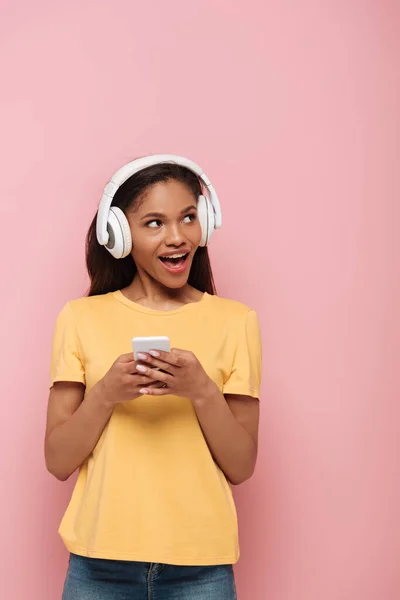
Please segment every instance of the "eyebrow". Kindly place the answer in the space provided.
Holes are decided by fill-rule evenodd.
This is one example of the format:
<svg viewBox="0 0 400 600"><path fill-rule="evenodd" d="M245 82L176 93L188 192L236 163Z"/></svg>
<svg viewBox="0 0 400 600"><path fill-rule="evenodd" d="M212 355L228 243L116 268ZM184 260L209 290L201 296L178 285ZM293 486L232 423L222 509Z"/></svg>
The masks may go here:
<svg viewBox="0 0 400 600"><path fill-rule="evenodd" d="M150 212L145 215L141 218L142 220L150 218L150 217L155 218L164 218L166 215L162 213L156 212ZM189 211L190 210L196 209L198 208L194 205L190 205L182 210L180 213L181 215Z"/></svg>

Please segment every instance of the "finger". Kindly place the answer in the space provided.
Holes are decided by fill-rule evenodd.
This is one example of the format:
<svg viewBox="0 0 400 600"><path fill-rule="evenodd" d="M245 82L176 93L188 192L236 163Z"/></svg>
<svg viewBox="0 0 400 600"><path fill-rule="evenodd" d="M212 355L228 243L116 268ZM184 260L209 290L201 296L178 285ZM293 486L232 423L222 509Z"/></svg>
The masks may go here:
<svg viewBox="0 0 400 600"><path fill-rule="evenodd" d="M154 383L154 379L147 376L136 373L135 373L130 376L130 379L128 380L128 384L130 387L132 386L136 389L141 386L146 385L152 384Z"/></svg>
<svg viewBox="0 0 400 600"><path fill-rule="evenodd" d="M152 367L151 366L150 364L143 363L143 361L139 362L132 359L131 361L123 363L121 363L121 367L123 371L124 372L131 375L133 374L137 374L136 367L139 364L143 364L148 367Z"/></svg>
<svg viewBox="0 0 400 600"><path fill-rule="evenodd" d="M153 384L158 381L159 382L160 380L150 376L150 373L151 369L149 369L149 374L142 374L137 372L131 375L130 376L131 385L140 386L141 384L142 383L146 383Z"/></svg>
<svg viewBox="0 0 400 600"><path fill-rule="evenodd" d="M125 354L120 356L115 363L123 373L130 374L134 374L136 371L136 361L135 361L132 353L130 354Z"/></svg>
<svg viewBox="0 0 400 600"><path fill-rule="evenodd" d="M129 353L120 355L117 360L116 362L127 363L134 361L133 353L131 352Z"/></svg>
<svg viewBox="0 0 400 600"><path fill-rule="evenodd" d="M166 389L166 384L160 381L155 382L153 381L152 383L147 386L143 386L151 389L159 389L163 388Z"/></svg>
<svg viewBox="0 0 400 600"><path fill-rule="evenodd" d="M129 363L124 363L123 368L124 371L128 374L137 374L137 366L140 364L147 368L152 368L150 367L154 366L149 363L146 363L142 361L138 362L139 361L133 361Z"/></svg>
<svg viewBox="0 0 400 600"><path fill-rule="evenodd" d="M129 361L131 362L126 362L121 364L122 370L122 372L128 375L135 375L137 374L136 367L137 363L133 360Z"/></svg>
<svg viewBox="0 0 400 600"><path fill-rule="evenodd" d="M139 373L151 378L154 380L163 382L164 383L172 383L174 379L174 376L170 374L156 369L150 368L144 366L139 364L135 367Z"/></svg>
<svg viewBox="0 0 400 600"><path fill-rule="evenodd" d="M141 386L140 385L140 389L145 388L165 388L166 384L160 381L158 381L150 380L149 382Z"/></svg>
<svg viewBox="0 0 400 600"><path fill-rule="evenodd" d="M183 359L182 351L174 349L170 352L166 352L159 350L150 350L149 354L152 357L160 360L163 362L173 366L178 367L182 366L183 362L182 357Z"/></svg>
<svg viewBox="0 0 400 600"><path fill-rule="evenodd" d="M150 366L154 368L159 368L169 372L173 374L176 367L164 361L160 358L155 358L148 354L140 353L140 356L137 357L141 359L139 364L146 366Z"/></svg>
<svg viewBox="0 0 400 600"><path fill-rule="evenodd" d="M130 353L120 355L116 361L116 363L122 364L121 365L121 367L127 372L134 372L137 361L135 361L134 357L132 352Z"/></svg>
<svg viewBox="0 0 400 600"><path fill-rule="evenodd" d="M169 387L147 387L139 390L139 393L143 395L156 396L163 396L168 395L172 392L167 388Z"/></svg>

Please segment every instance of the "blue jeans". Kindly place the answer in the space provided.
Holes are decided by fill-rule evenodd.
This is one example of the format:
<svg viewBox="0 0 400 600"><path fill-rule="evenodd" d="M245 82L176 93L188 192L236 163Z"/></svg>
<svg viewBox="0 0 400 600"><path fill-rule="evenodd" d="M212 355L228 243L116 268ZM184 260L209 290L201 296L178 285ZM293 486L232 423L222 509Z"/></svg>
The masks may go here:
<svg viewBox="0 0 400 600"><path fill-rule="evenodd" d="M89 558L71 554L62 600L236 600L235 584L232 565L214 566L175 566L163 564Z"/></svg>

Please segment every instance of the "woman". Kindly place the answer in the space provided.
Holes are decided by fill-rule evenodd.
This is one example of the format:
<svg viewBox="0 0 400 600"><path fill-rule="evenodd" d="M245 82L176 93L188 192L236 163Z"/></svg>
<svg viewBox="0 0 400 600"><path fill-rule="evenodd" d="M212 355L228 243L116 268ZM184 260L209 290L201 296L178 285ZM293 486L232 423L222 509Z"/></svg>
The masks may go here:
<svg viewBox="0 0 400 600"><path fill-rule="evenodd" d="M253 473L257 452L261 358L260 334L256 313L239 302L216 297L207 247L213 229L220 225L219 204L213 187L197 165L180 157L161 156L139 159L122 168L108 185L87 236L86 259L91 283L88 296L67 303L59 315L54 334L45 451L47 469L62 482L78 469L80 474L59 531L71 556L62 600L193 600L233 600L236 596L232 565L239 559L236 513L230 487L248 479ZM134 358L131 345L133 336L161 336L169 336L173 348L171 352L151 351Z"/></svg>

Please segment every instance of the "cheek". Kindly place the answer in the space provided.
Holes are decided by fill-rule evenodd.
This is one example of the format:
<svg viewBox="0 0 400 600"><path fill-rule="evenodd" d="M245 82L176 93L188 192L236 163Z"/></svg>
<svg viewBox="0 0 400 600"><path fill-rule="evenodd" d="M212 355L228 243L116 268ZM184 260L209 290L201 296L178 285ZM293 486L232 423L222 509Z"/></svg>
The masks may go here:
<svg viewBox="0 0 400 600"><path fill-rule="evenodd" d="M134 260L137 258L144 262L152 256L156 250L159 244L159 242L156 236L147 235L143 235L143 232L138 231L133 228L131 231L132 235L132 253Z"/></svg>

